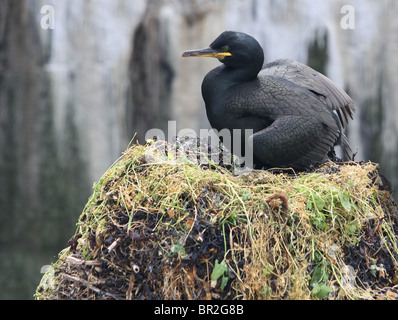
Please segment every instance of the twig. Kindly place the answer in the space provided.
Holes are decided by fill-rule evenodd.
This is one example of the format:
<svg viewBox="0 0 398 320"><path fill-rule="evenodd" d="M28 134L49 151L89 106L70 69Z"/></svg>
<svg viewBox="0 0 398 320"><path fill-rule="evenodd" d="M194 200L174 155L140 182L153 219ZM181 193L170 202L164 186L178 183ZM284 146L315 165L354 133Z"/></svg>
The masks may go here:
<svg viewBox="0 0 398 320"><path fill-rule="evenodd" d="M126 300L132 300L132 291L135 279L134 273L132 272L130 277L128 289L126 295Z"/></svg>
<svg viewBox="0 0 398 320"><path fill-rule="evenodd" d="M111 251L112 251L120 241L121 239L122 238L118 238L107 248L109 253Z"/></svg>
<svg viewBox="0 0 398 320"><path fill-rule="evenodd" d="M76 265L84 265L93 266L97 266L101 265L101 262L96 260L89 260L89 261L77 258L72 256L68 256L66 260L67 260L68 263Z"/></svg>
<svg viewBox="0 0 398 320"><path fill-rule="evenodd" d="M97 293L97 294L101 294L101 293L105 295L113 298L116 300L120 300L120 298L110 293L105 292L92 285L89 281L82 279L81 278L69 275L70 274L62 273L63 277L69 280L82 283L84 285L88 288Z"/></svg>

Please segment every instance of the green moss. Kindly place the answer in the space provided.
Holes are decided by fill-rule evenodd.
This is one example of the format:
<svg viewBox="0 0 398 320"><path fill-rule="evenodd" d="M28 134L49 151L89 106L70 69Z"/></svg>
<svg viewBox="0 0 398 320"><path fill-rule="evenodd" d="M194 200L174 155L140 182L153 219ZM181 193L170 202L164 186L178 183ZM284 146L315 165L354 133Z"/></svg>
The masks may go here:
<svg viewBox="0 0 398 320"><path fill-rule="evenodd" d="M156 152L159 141L145 146L133 146L109 169L94 187L94 192L79 218L75 242L63 252L54 269L50 285L45 275L36 293L36 299L209 299L372 299L377 297L379 287L388 287L397 283L397 245L396 204L389 193L379 188L380 180L376 165L372 163L327 164L311 173L290 174L282 172L261 171L235 176L224 168L214 165L200 165L187 163L184 151L175 157ZM168 145L168 152L175 146ZM354 273L346 273L353 268Z"/></svg>

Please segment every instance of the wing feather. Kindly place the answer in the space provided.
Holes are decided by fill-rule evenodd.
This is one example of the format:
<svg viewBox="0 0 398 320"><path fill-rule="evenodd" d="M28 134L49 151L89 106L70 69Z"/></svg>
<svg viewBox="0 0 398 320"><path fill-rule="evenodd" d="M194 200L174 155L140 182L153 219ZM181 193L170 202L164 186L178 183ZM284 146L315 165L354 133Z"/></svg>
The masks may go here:
<svg viewBox="0 0 398 320"><path fill-rule="evenodd" d="M266 76L264 75L279 77L289 81L312 92L332 110L335 110L339 118L340 124L343 128L347 125L349 116L353 120L353 114L355 111L355 105L353 101L346 92L325 76L313 69L299 62L289 59L280 59L265 65L264 69L260 72L260 76Z"/></svg>

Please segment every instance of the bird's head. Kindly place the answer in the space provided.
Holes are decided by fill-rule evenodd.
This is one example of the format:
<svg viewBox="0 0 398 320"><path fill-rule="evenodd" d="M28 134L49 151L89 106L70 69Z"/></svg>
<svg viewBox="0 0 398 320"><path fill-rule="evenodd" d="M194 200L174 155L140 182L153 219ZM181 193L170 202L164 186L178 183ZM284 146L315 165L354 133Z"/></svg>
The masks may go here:
<svg viewBox="0 0 398 320"><path fill-rule="evenodd" d="M225 31L212 42L209 47L203 49L184 51L182 57L214 57L218 59L227 66L238 69L254 68L259 70L257 72L261 70L264 60L264 55L263 50L257 40L250 36L244 33L232 31Z"/></svg>

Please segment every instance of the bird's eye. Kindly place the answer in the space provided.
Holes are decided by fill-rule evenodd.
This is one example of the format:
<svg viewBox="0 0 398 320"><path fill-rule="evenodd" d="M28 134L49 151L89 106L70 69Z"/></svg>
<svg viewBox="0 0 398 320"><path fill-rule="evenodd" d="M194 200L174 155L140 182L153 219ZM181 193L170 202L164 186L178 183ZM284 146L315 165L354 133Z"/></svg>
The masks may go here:
<svg viewBox="0 0 398 320"><path fill-rule="evenodd" d="M224 52L229 52L230 51L230 47L228 46L224 46L220 49Z"/></svg>

